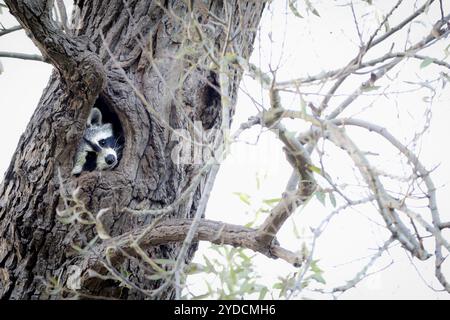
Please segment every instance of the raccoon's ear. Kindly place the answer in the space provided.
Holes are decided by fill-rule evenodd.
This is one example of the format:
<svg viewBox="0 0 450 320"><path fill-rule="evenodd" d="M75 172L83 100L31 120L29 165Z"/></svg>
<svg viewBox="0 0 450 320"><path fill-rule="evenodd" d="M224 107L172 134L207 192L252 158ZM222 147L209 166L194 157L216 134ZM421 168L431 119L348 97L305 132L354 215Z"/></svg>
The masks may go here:
<svg viewBox="0 0 450 320"><path fill-rule="evenodd" d="M87 124L89 126L97 126L102 125L102 116L101 111L97 108L92 108L91 112L88 119Z"/></svg>

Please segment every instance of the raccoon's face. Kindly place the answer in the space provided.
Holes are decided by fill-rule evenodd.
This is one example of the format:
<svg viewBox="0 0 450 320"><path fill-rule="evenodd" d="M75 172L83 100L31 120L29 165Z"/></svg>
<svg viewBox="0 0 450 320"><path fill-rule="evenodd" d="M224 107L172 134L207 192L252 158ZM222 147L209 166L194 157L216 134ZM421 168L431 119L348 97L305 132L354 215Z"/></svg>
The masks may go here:
<svg viewBox="0 0 450 320"><path fill-rule="evenodd" d="M87 127L86 132L84 137L84 141L86 145L89 150L88 152L95 153L96 159L96 170L103 170L112 169L118 162L118 148L116 139L113 133L112 124L103 124L101 125L91 125Z"/></svg>
<svg viewBox="0 0 450 320"><path fill-rule="evenodd" d="M82 140L78 148L75 158L75 162L72 174L76 176L80 175L83 171L106 170L113 169L118 163L121 153L122 146L115 134L111 123L103 123L101 111L97 108L94 107L91 111L87 123L86 129Z"/></svg>

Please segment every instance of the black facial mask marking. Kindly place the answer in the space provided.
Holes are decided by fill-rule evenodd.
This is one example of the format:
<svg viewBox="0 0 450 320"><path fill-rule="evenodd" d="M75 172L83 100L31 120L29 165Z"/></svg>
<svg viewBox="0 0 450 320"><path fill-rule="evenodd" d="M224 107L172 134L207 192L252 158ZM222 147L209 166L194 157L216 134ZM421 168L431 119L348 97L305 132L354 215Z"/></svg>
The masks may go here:
<svg viewBox="0 0 450 320"><path fill-rule="evenodd" d="M85 137L83 138L86 143L96 152L99 153L101 150L101 148L96 144L92 142L86 138Z"/></svg>
<svg viewBox="0 0 450 320"><path fill-rule="evenodd" d="M105 146L103 147L108 148L116 149L117 147L117 142L115 137L114 136L110 136L112 137L109 137L103 140L105 140Z"/></svg>

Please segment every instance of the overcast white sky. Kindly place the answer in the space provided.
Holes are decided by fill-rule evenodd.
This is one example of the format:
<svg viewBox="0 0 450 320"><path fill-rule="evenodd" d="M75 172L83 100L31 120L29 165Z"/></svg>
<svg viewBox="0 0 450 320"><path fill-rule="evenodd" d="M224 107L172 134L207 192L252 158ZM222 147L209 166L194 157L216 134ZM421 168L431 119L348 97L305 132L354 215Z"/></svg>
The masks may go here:
<svg viewBox="0 0 450 320"><path fill-rule="evenodd" d="M345 1L316 1L321 18L304 13L304 20L287 13L284 1L278 0L265 12L261 25L261 31L251 60L266 71L270 62L274 67L280 62L277 78L282 80L342 67L357 53L358 46L355 27L348 7L334 5ZM252 210L258 207L263 199L279 198L291 171L281 151L281 144L269 133L262 133L256 146L241 142L233 146L233 153L221 166L206 213L207 218L240 224L253 220ZM355 274L367 260L361 259L369 255L386 240L386 233L372 221L376 214L370 207L357 211L350 211L337 218L318 241L316 257L330 286L343 284ZM45 63L0 58L4 71L0 76L0 173L4 172L48 80L51 67ZM424 281L440 289L433 277L434 271L429 263L416 263L420 276L403 250L395 246L370 271L376 271L394 262L389 268L368 278L355 288L344 294L341 298L376 299L382 298L449 299L450 295L433 291L425 285ZM425 104L421 99L430 93L423 90L404 94L388 94L384 97L366 96L347 112L346 116L355 115L385 126L402 141L407 142L423 127ZM439 92L432 109L431 129L413 149L420 152L420 158L428 169L438 165L432 176L438 189L438 204L446 219L450 221L450 204L448 200L450 173L449 153L446 147L450 133L449 120L450 94L448 88ZM287 223L279 237L282 246L298 251L303 241L309 244L308 229L317 225L330 209L313 202ZM422 70L417 63L406 63L393 72L401 72L388 92L411 90L401 81L420 78L424 81L434 79L442 69L432 66ZM361 142L367 150L375 149L387 155L378 163L385 169L400 174L405 167L397 162L397 156L370 135L361 135ZM271 284L277 276L296 271L284 262L256 256L263 283ZM28 53L39 53L23 31L0 37L0 51L12 51ZM411 29L412 41L420 40L438 16L438 8L434 5ZM233 125L237 125L257 112L247 94L240 92ZM354 173L346 158L331 152L327 156L330 166L351 180ZM254 80L246 77L241 87L254 98L267 105L267 98ZM416 0L408 0L390 20L391 26L412 12ZM367 21L373 22L372 8L357 2L357 13L367 12ZM242 192L251 195L253 204L248 208L233 192ZM298 98L286 96L282 99L286 108L295 108L299 106ZM442 59L444 46L438 46L425 53ZM6 26L16 25L12 17L5 13L0 18L0 22ZM210 245L203 243L194 260L201 262L202 254L213 254L205 248ZM344 98L359 82L350 82L341 90ZM374 2L386 12L393 1L380 1ZM244 135L246 141L254 141L259 133L257 130ZM300 239L294 238L292 230L294 223L304 237ZM368 22L361 25L362 31L367 35L373 26ZM193 289L202 293L199 277L191 279L198 285ZM404 44L404 37L393 37L399 48ZM261 189L256 188L256 176L261 178ZM300 123L290 123L291 128L299 130ZM312 95L306 97L313 102L319 97ZM450 263L444 266L450 270Z"/></svg>

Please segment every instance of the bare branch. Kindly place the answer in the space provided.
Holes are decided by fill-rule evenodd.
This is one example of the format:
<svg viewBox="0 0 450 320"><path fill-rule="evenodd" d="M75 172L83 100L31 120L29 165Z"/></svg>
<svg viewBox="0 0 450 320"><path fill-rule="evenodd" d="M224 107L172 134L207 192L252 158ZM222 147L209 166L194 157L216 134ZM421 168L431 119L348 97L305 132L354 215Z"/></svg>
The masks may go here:
<svg viewBox="0 0 450 320"><path fill-rule="evenodd" d="M42 56L35 54L26 54L22 53L10 52L0 51L0 57L7 58L11 58L27 60L31 60L36 61L45 62Z"/></svg>
<svg viewBox="0 0 450 320"><path fill-rule="evenodd" d="M405 58L414 58L420 60L429 60L430 62L431 63L445 67L449 69L450 69L450 64L442 60L435 58L418 54L416 54L405 52L398 52L396 53L388 53L381 57L376 59L371 60L367 62L361 64L360 69L367 67L374 66L379 63L381 63L389 59L398 57Z"/></svg>
<svg viewBox="0 0 450 320"><path fill-rule="evenodd" d="M450 293L450 284L446 278L442 271L442 265L445 261L445 259L442 254L442 252L440 247L441 246L437 247L435 252L436 256L435 269L435 275L438 280L446 291Z"/></svg>
<svg viewBox="0 0 450 320"><path fill-rule="evenodd" d="M436 277L445 289L450 293L450 285L442 272L441 267L445 260L443 256L441 247L444 246L449 250L449 244L442 236L439 230L446 226L447 223L442 224L440 221L440 217L437 205L436 193L436 189L429 173L414 154L404 146L384 128L369 123L361 120L353 119L347 119L338 121L343 124L348 120L347 124L356 125L377 133L382 136L394 146L407 158L418 174L424 181L427 188L428 207L431 212L433 223L433 227L432 227L425 223L421 217L417 215L412 215L410 211L400 208L412 217L419 221L426 229L434 235L435 239L435 254L436 258L435 265L435 271Z"/></svg>
<svg viewBox="0 0 450 320"><path fill-rule="evenodd" d="M393 60L375 72L372 72L369 79L365 81L346 99L334 110L330 114L326 119L333 119L337 117L343 111L356 99L360 96L363 91L373 86L376 81L383 77L386 73L403 60L404 57L398 57ZM409 48L405 53L413 54L419 50L424 48L432 42L439 38L441 38L448 34L449 30L440 30L450 18L450 15L446 16L444 21L440 20L435 23L429 35L422 40L417 43Z"/></svg>
<svg viewBox="0 0 450 320"><path fill-rule="evenodd" d="M378 27L372 35L367 43L362 49L362 54L361 56L371 48L377 44L383 41L383 40L378 40L378 42L375 41L375 38L383 26L385 26L389 19L395 11L396 11L403 1L404 0L398 0L397 2L384 18L382 22L380 23ZM390 36L388 33L384 35L386 37L383 39L385 39ZM399 31L404 26L399 25L400 27ZM381 39L381 36L380 38L377 39ZM405 25L407 24L406 22Z"/></svg>
<svg viewBox="0 0 450 320"><path fill-rule="evenodd" d="M373 40L371 47L372 46L373 47L382 42L400 30L410 22L423 13L424 13L435 0L428 0L418 9L412 14L405 19L396 26L391 28L388 32L377 38Z"/></svg>
<svg viewBox="0 0 450 320"><path fill-rule="evenodd" d="M62 31L52 19L51 12L51 3L48 1L30 1L4 0L10 11L14 15L43 55L44 59L52 63L61 73L66 81L83 88L90 88L96 92L95 97L104 86L106 77L103 65L97 55L88 50L88 40L79 38L69 37ZM86 70L89 70L89 75L86 74Z"/></svg>
<svg viewBox="0 0 450 320"><path fill-rule="evenodd" d="M450 228L450 222L444 222L446 223L441 223L440 226L441 229Z"/></svg>
<svg viewBox="0 0 450 320"><path fill-rule="evenodd" d="M409 161L412 165L419 176L424 180L428 190L429 207L433 218L435 227L439 228L440 224L440 218L439 213L437 207L437 202L435 193L436 189L433 182L429 176L429 172L421 163L415 154L409 150L384 128L359 119L353 119L347 118L345 119L337 119L332 122L337 123L344 125L352 125L361 127L365 128L382 136L401 152Z"/></svg>
<svg viewBox="0 0 450 320"><path fill-rule="evenodd" d="M359 271L353 279L348 281L347 282L346 284L335 288L332 291L332 293L339 292L343 292L348 290L354 287L362 280L367 276L367 272L370 267L374 264L377 259L381 257L381 256L388 248L391 243L394 242L394 238L390 238L385 242L383 246L381 246L377 252L364 267L361 271Z"/></svg>
<svg viewBox="0 0 450 320"><path fill-rule="evenodd" d="M391 202L396 203L396 201L386 192L377 175L373 172L369 162L352 140L341 130L335 127L331 122L327 124L326 128L329 133L329 139L339 147L343 148L348 154L354 162L359 171L373 193L375 197L381 215L385 221L387 227L394 237L401 242L404 247L420 260L425 260L429 258L430 254L421 249L420 245L412 235L396 213Z"/></svg>
<svg viewBox="0 0 450 320"><path fill-rule="evenodd" d="M336 70L325 72L312 76L305 77L287 81L279 82L275 85L277 89L282 90L291 87L297 87L304 83L308 83L321 80L330 79L337 76L343 76L344 74L348 74L355 71L356 69L360 68L359 65L361 59L357 57L351 61L348 65L343 68ZM369 47L372 48L394 34L401 29L418 16L424 12L435 0L429 0L412 14L396 26L391 28L390 31L375 39L375 37L378 32L374 33L370 46L366 45L365 47ZM390 14L398 7L399 3L391 10ZM444 16L441 20L444 21Z"/></svg>
<svg viewBox="0 0 450 320"><path fill-rule="evenodd" d="M12 28L4 29L0 30L0 37L4 35L8 34L15 31L21 30L22 28L19 24L18 26L10 27Z"/></svg>

